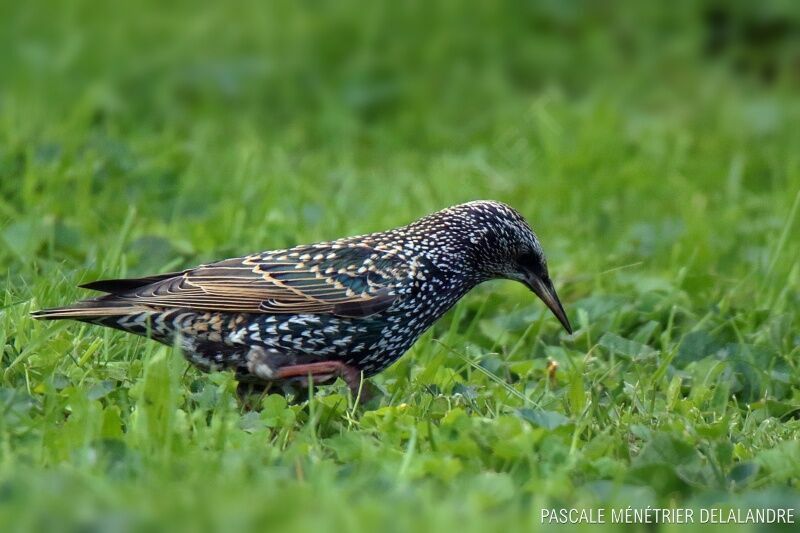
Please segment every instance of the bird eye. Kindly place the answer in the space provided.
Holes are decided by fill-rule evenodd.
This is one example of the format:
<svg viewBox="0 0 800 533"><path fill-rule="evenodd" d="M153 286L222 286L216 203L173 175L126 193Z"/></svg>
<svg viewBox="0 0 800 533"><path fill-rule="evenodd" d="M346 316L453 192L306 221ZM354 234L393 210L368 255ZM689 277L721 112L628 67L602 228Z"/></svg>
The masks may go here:
<svg viewBox="0 0 800 533"><path fill-rule="evenodd" d="M538 262L534 254L530 252L525 252L519 255L517 260L520 265L526 267L531 268Z"/></svg>
<svg viewBox="0 0 800 533"><path fill-rule="evenodd" d="M547 269L542 257L530 251L526 251L518 257L518 264L524 269L534 274L538 277L543 279L547 277Z"/></svg>

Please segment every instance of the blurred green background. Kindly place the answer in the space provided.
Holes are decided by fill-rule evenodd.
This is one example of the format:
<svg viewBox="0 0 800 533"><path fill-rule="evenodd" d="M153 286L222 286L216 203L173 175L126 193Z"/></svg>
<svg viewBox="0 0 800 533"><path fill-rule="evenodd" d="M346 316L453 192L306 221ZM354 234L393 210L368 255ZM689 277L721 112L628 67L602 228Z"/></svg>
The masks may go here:
<svg viewBox="0 0 800 533"><path fill-rule="evenodd" d="M0 529L95 531L232 529L405 530L537 530L542 507L661 506L800 506L800 266L800 7L793 1L753 2L361 2L341 0L253 2L2 2L0 26L0 273L4 285L0 328ZM490 283L473 292L393 367L374 380L385 393L369 407L352 406L341 383L296 406L269 396L260 411L244 412L235 401L231 375L200 375L171 350L131 336L78 324L34 324L27 312L85 296L75 285L102 277L149 274L225 257L394 227L451 204L481 198L504 200L525 214L542 239L556 284L578 332L569 338L525 289L510 283ZM548 360L560 364L554 379L547 378Z"/></svg>

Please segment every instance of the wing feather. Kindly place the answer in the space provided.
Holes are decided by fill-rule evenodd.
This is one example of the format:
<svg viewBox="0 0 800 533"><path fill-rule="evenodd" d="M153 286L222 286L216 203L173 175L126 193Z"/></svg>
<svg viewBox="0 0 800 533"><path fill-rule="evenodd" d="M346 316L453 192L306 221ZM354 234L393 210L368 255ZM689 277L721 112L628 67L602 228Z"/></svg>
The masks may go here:
<svg viewBox="0 0 800 533"><path fill-rule="evenodd" d="M315 245L274 252L267 252L206 265L179 273L171 277L151 277L155 282L117 292L114 297L147 306L257 313L328 313L342 316L361 317L377 313L391 306L398 297L397 288L409 276L409 268L405 260L392 252L380 251L365 245Z"/></svg>

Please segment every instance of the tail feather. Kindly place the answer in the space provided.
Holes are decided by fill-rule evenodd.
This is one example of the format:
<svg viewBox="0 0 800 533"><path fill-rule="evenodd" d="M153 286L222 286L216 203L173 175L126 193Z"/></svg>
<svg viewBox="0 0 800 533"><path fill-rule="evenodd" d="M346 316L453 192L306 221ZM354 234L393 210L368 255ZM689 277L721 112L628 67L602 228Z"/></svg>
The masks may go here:
<svg viewBox="0 0 800 533"><path fill-rule="evenodd" d="M96 318L112 316L119 316L144 311L148 308L125 301L115 300L108 298L98 298L77 302L69 306L56 308L44 309L32 312L31 316L36 319L52 320L59 319L90 320Z"/></svg>
<svg viewBox="0 0 800 533"><path fill-rule="evenodd" d="M107 295L80 301L68 306L35 311L30 314L33 318L46 320L63 319L70 319L91 321L95 319L112 316L120 316L150 310L150 308L139 305L130 300L122 298L125 293L139 287L181 275L186 271L180 271L133 279L100 280L82 285L80 287L108 293Z"/></svg>
<svg viewBox="0 0 800 533"><path fill-rule="evenodd" d="M173 272L138 278L100 280L81 285L79 287L113 294L121 294L134 289L171 278L183 275L186 271Z"/></svg>

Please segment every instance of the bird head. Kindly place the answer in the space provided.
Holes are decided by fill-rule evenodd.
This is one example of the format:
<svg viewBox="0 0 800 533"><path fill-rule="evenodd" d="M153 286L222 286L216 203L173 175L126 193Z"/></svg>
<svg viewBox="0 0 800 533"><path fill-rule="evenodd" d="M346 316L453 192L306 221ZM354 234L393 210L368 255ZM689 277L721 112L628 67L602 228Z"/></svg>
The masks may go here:
<svg viewBox="0 0 800 533"><path fill-rule="evenodd" d="M540 298L557 318L568 333L572 334L572 328L549 275L545 257L540 248L532 248L517 255L513 260L513 267L504 277L522 282Z"/></svg>
<svg viewBox="0 0 800 533"><path fill-rule="evenodd" d="M469 242L486 277L491 278L513 279L522 283L534 292L546 305L571 335L572 328L549 275L546 258L536 235L530 226L518 211L505 204L493 201L476 201L452 208L463 212L462 216L469 221L471 227Z"/></svg>

